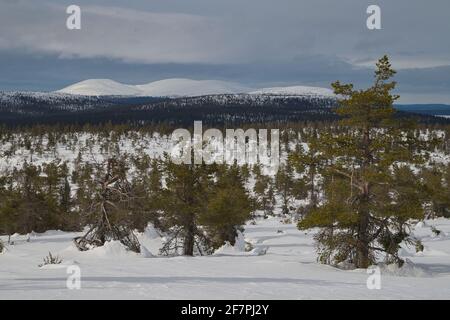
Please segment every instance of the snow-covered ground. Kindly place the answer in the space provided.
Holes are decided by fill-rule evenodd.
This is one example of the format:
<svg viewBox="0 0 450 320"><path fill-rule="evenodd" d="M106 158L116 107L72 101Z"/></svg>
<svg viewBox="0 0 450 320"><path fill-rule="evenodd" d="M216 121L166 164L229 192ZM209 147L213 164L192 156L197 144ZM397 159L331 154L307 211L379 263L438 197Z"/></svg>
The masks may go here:
<svg viewBox="0 0 450 320"><path fill-rule="evenodd" d="M403 269L387 267L381 269L381 290L368 290L366 283L369 276L365 270L346 271L317 263L314 245L312 238L313 232L305 233L297 230L294 224L282 224L277 217L246 225L245 240L253 245L253 251L244 252L237 248L223 247L213 256L193 257L162 257L157 255L162 240L156 232L150 228L138 237L147 250L144 255L126 252L120 244L113 242L89 252L78 252L70 240L77 234L52 231L42 234L32 234L28 243L27 236L13 236L14 245L9 245L5 253L0 255L0 299L24 298L59 299L216 299L309 299L313 298L328 299L368 298L372 299L450 299L450 220L438 219L417 225L413 234L422 240L425 247L424 252L416 254L414 248L403 248L401 254L409 260ZM81 290L66 289L66 267L73 263L81 268ZM63 260L61 265L38 267L49 251L60 256ZM437 237L431 230L432 225L442 232Z"/></svg>

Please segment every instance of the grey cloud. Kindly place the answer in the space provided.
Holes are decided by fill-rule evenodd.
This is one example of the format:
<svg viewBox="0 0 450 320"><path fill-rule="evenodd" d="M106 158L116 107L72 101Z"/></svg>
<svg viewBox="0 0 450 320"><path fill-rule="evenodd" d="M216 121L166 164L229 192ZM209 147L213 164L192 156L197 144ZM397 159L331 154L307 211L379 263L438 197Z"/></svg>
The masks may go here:
<svg viewBox="0 0 450 320"><path fill-rule="evenodd" d="M384 53L390 53L399 67L409 67L413 64L426 67L445 64L450 65L450 41L442 41L450 31L448 20L450 4L447 0L436 0L432 3L416 0L377 1L382 9L382 31L370 31L365 27L366 9L371 2L366 0L302 0L226 0L211 1L199 0L181 1L177 0L132 1L126 9L122 1L77 1L83 9L83 31L69 32L64 27L66 1L43 1L21 1L19 5L9 1L1 3L0 20L0 46L10 48L15 47L60 54L64 56L93 57L103 57L150 63L166 62L185 63L189 62L226 63L240 63L258 61L287 61L300 54L330 54L354 62L372 59Z"/></svg>
<svg viewBox="0 0 450 320"><path fill-rule="evenodd" d="M86 78L103 77L125 82L136 83L177 76L201 79L209 78L231 80L253 85L303 84L328 86L331 81L338 79L355 82L361 86L369 83L371 75L368 66L385 53L392 57L394 67L398 68L399 91L413 97L431 95L449 101L450 41L446 41L450 32L450 2L446 0L427 2L420 0L377 0L382 9L382 31L370 31L365 28L366 8L373 1L365 0L173 0L131 1L126 3L121 0L48 0L44 1L26 0L0 0L0 88L54 89ZM69 31L65 29L65 7L75 2L82 7L82 31Z"/></svg>
<svg viewBox="0 0 450 320"><path fill-rule="evenodd" d="M227 59L227 46L217 46L215 39L220 39L223 28L219 27L221 23L207 17L177 13L161 13L145 12L115 7L102 7L89 5L82 7L82 30L76 31L68 31L65 26L65 7L51 4L34 3L26 6L8 5L6 10L0 10L0 48L7 49L16 48L39 52L55 53L64 58L77 57L101 57L148 63L161 62L213 62Z"/></svg>

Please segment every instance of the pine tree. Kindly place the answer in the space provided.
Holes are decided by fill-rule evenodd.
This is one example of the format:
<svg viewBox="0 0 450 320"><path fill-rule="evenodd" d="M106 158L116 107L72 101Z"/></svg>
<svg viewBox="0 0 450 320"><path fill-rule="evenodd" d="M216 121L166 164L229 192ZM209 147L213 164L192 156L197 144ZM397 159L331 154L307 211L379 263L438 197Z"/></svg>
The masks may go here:
<svg viewBox="0 0 450 320"><path fill-rule="evenodd" d="M250 169L249 165L245 163L246 164L242 165L240 170L243 181L244 182L246 183L250 177Z"/></svg>
<svg viewBox="0 0 450 320"><path fill-rule="evenodd" d="M206 165L188 164L176 164L172 162L170 158L166 157L164 164L164 172L166 187L161 192L160 204L163 212L162 221L163 230L171 234L161 250L161 253L167 255L180 254L180 250L183 255L193 256L196 248L202 254L205 240L204 233L199 227L198 218L206 209L209 190L211 186L212 180Z"/></svg>
<svg viewBox="0 0 450 320"><path fill-rule="evenodd" d="M79 230L80 226L79 227L78 217L71 211L72 207L71 190L69 180L69 169L67 163L65 162L61 164L59 159L43 165L43 172L44 176L43 179L45 192L45 196L49 205L55 208L54 214L59 222L58 229L70 231L75 230Z"/></svg>
<svg viewBox="0 0 450 320"><path fill-rule="evenodd" d="M274 192L273 181L271 177L266 175L262 174L259 166L255 166L254 172L255 176L255 183L253 189L255 196L256 205L257 209L264 211L265 216L273 214L273 211L275 203L275 196Z"/></svg>
<svg viewBox="0 0 450 320"><path fill-rule="evenodd" d="M61 187L60 188L60 203L62 211L62 212L66 213L70 213L71 206L72 202L71 197L71 187L67 176L63 176L63 183Z"/></svg>
<svg viewBox="0 0 450 320"><path fill-rule="evenodd" d="M199 215L199 223L206 228L208 237L212 247L215 249L228 242L234 246L238 231L243 231L242 225L251 218L252 207L251 202L244 185L244 179L237 164L230 167L224 165L220 168L217 180L208 198L208 202L206 210Z"/></svg>
<svg viewBox="0 0 450 320"><path fill-rule="evenodd" d="M307 149L300 145L296 148L296 152L289 154L288 161L288 165L292 166L297 174L301 174L302 178L298 180L297 189L297 197L301 197L307 194L309 202L303 213L306 214L318 206L318 197L320 188L319 175L320 168L326 163L326 158L323 157L319 150L318 140L317 137L311 137L308 141L308 147Z"/></svg>
<svg viewBox="0 0 450 320"><path fill-rule="evenodd" d="M14 204L20 203L14 199L18 199L18 192L12 189L13 180L11 176L0 177L0 234L4 234L8 235L8 245L11 241L11 235L17 231L18 213Z"/></svg>
<svg viewBox="0 0 450 320"><path fill-rule="evenodd" d="M124 245L130 250L136 252L140 252L140 245L136 237L133 232L134 196L131 186L127 179L127 173L128 169L124 161L113 158L107 160L106 169L98 171L96 179L88 185L91 189L82 193L86 197L84 201L80 202L83 206L82 210L90 227L84 236L75 238L74 241L79 250L84 251L88 250L92 247L103 246L107 241L114 240L120 241Z"/></svg>
<svg viewBox="0 0 450 320"><path fill-rule="evenodd" d="M146 228L149 222L152 223L155 228L161 229L162 227L160 220L160 213L159 211L161 206L159 202L161 200L160 193L162 189L162 184L161 165L159 159L151 159L146 155L139 159L134 159L136 171L136 176L132 181L133 190L136 196L134 199L135 207L139 209L134 213L134 221L133 225L135 229L142 231Z"/></svg>
<svg viewBox="0 0 450 320"><path fill-rule="evenodd" d="M449 218L450 216L450 165L442 166L435 165L431 168L425 168L421 171L422 189L425 205L426 203L425 217L426 219L433 218L440 216Z"/></svg>
<svg viewBox="0 0 450 320"><path fill-rule="evenodd" d="M0 197L1 204L0 205L0 234L4 234L8 235L8 243L12 242L11 241L11 235L18 231L19 231L18 225L18 221L19 211L17 210L17 206L19 202L17 199L19 199L18 195L15 191L5 190Z"/></svg>
<svg viewBox="0 0 450 320"><path fill-rule="evenodd" d="M38 232L43 232L50 229L58 229L61 225L61 218L59 210L58 201L48 189L46 177L42 175L42 168L25 162L21 170L13 170L13 178L15 182L11 188L10 198L7 204L9 209L7 210L15 210L16 214L16 220L15 224L19 233L28 233L33 231Z"/></svg>
<svg viewBox="0 0 450 320"><path fill-rule="evenodd" d="M395 88L396 83L390 80L395 74L386 55L376 63L375 77L373 86L364 90L355 90L352 84L342 84L338 81L332 84L335 92L339 98L338 114L343 118L340 122L341 128L340 133L322 132L319 138L319 149L321 157L326 157L328 162L321 171L329 186L325 186L325 202L313 210L298 225L301 230L316 227L322 228L317 238L321 261L335 264L344 261L352 263L359 268L366 268L383 256L389 261L402 262L397 253L400 242L409 240L407 219L420 218L423 214L420 202L410 199L411 189L395 180L401 174L408 179L414 179L412 173L396 169L402 163L420 162L419 152L412 147L421 145L412 143L412 137L402 128L393 122L394 109L393 104L398 97L390 92Z"/></svg>
<svg viewBox="0 0 450 320"><path fill-rule="evenodd" d="M200 254L209 254L226 242L234 244L238 230L242 230L242 225L251 217L252 205L244 185L244 179L238 166L218 165L175 164L167 158L164 162L163 176L165 176L166 187L160 191L161 197L159 201L162 210L161 221L162 229L169 234L168 239L161 250L162 254L170 255L177 254L189 255Z"/></svg>
<svg viewBox="0 0 450 320"><path fill-rule="evenodd" d="M285 215L289 214L291 210L291 201L294 194L295 184L292 167L288 165L282 164L279 168L275 176L275 188L278 193L281 197L282 214Z"/></svg>

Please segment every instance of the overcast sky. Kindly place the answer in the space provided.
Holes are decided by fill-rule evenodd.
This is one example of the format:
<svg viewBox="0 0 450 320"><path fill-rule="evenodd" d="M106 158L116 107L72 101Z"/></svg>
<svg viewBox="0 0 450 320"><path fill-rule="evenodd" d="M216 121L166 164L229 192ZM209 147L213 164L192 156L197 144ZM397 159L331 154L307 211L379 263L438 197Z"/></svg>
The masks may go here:
<svg viewBox="0 0 450 320"><path fill-rule="evenodd" d="M98 0L0 0L0 90L55 90L75 82L91 78L108 78L125 83L136 84L172 77L229 80L255 87L281 85L312 85L329 87L330 83L337 79L354 82L360 86L367 85L372 76L370 68L376 59L385 54L390 55L394 66L398 71L399 91L403 103L450 103L450 1L446 0L381 0L375 1L355 0ZM67 30L66 25L66 7L71 4L79 4L82 12L82 30ZM368 4L377 4L381 7L382 30L367 30L366 25Z"/></svg>

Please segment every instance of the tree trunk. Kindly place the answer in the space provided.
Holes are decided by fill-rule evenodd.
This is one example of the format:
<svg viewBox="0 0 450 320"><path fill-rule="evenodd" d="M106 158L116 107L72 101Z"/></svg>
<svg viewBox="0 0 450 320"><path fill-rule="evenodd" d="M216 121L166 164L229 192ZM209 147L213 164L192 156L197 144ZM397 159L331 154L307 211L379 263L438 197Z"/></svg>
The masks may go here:
<svg viewBox="0 0 450 320"><path fill-rule="evenodd" d="M369 252L369 236L368 232L369 226L369 212L368 208L369 194L369 187L366 182L363 189L363 193L361 197L361 205L359 215L358 232L357 236L356 257L356 268L366 268L370 265Z"/></svg>
<svg viewBox="0 0 450 320"><path fill-rule="evenodd" d="M368 233L369 229L369 217L370 213L368 208L370 196L370 189L368 181L362 181L362 190L360 202L357 241L356 268L366 268L370 265L369 252L369 246L370 242ZM364 172L366 168L370 166L373 160L370 148L371 143L370 134L370 127L364 128L363 138L364 160L361 166L362 172Z"/></svg>
<svg viewBox="0 0 450 320"><path fill-rule="evenodd" d="M370 265L369 256L369 252L368 229L368 223L369 217L366 212L362 212L360 215L358 230L357 244L356 263L355 263L357 268L366 268Z"/></svg>
<svg viewBox="0 0 450 320"><path fill-rule="evenodd" d="M317 204L317 199L315 189L314 176L315 178L315 166L311 166L310 171L310 184L311 189L310 190L311 194L310 199L310 205L312 208L316 208Z"/></svg>
<svg viewBox="0 0 450 320"><path fill-rule="evenodd" d="M186 233L184 239L183 254L189 256L193 256L194 254L195 234L194 225L192 222L186 229Z"/></svg>

